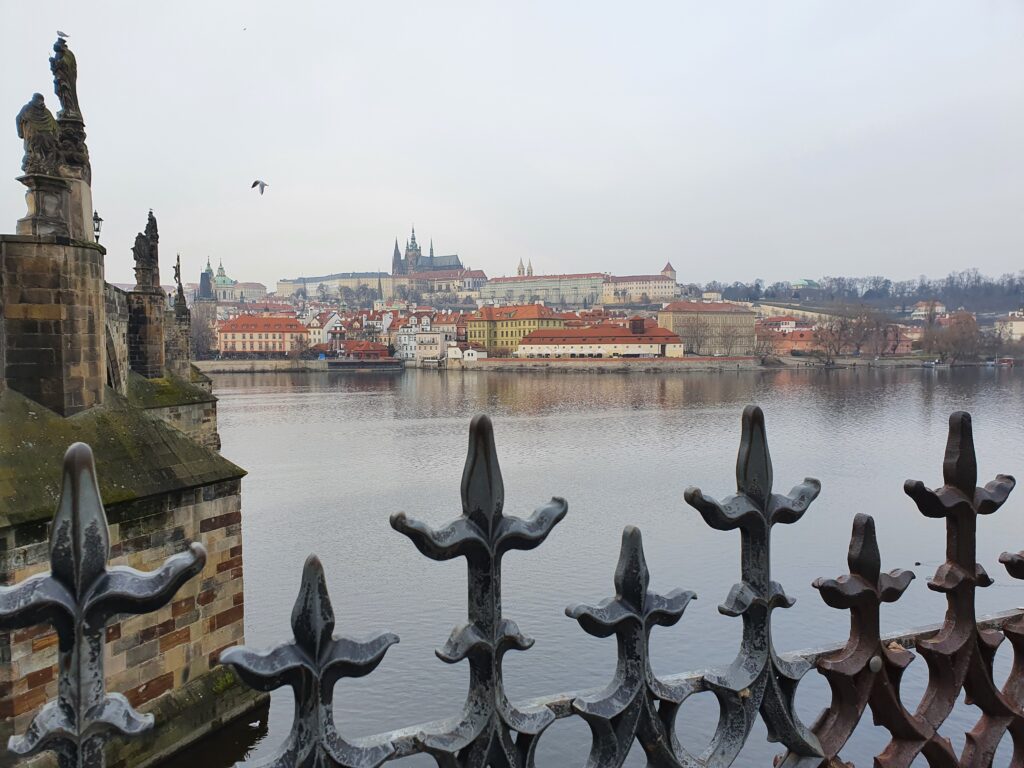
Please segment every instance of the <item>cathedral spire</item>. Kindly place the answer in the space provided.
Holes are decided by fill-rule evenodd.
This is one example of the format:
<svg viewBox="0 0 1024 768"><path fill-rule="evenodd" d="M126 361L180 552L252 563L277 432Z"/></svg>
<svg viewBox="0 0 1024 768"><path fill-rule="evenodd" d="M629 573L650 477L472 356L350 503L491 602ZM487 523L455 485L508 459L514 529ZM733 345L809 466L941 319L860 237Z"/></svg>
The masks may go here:
<svg viewBox="0 0 1024 768"><path fill-rule="evenodd" d="M417 245L416 241L416 237L415 228L413 224L411 231L410 246L415 249Z"/></svg>
<svg viewBox="0 0 1024 768"><path fill-rule="evenodd" d="M392 263L392 275L403 274L403 269L402 258L397 238L396 237L394 248Z"/></svg>
<svg viewBox="0 0 1024 768"><path fill-rule="evenodd" d="M432 239L430 240L429 253L430 258L434 258L434 249Z"/></svg>
<svg viewBox="0 0 1024 768"><path fill-rule="evenodd" d="M525 275L525 268L521 257L517 266L517 276L521 277Z"/></svg>

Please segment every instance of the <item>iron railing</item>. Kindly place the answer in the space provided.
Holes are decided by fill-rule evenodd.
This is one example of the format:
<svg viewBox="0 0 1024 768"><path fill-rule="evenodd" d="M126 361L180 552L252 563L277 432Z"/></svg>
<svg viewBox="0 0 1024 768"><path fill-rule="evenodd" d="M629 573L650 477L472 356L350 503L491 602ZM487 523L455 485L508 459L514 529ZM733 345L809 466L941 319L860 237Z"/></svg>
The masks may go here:
<svg viewBox="0 0 1024 768"><path fill-rule="evenodd" d="M334 615L320 561L308 558L292 616L293 640L263 653L235 646L220 656L249 686L264 691L290 685L295 699L294 721L283 746L260 765L278 768L325 766L368 768L411 754L428 753L443 768L529 768L540 737L556 718L582 717L591 728L592 744L586 765L596 768L620 767L636 741L656 768L717 768L733 764L759 717L783 751L774 762L786 768L844 767L839 754L867 710L892 737L873 763L887 768L908 767L921 755L929 766L991 766L998 744L1008 732L1013 742L1012 766L1024 766L1024 611L979 620L975 614L975 591L993 582L976 559L976 517L997 511L1016 484L1012 476L1000 475L979 489L970 414L952 414L943 468L944 485L936 491L909 480L904 489L925 516L946 520L947 557L927 586L946 595L948 607L943 624L896 636L880 636L880 606L897 601L915 575L902 569L883 573L872 517L856 515L848 558L850 574L813 582L828 606L851 612L851 632L843 647L797 655L778 654L771 636L771 612L793 602L770 576L770 536L773 525L796 523L821 491L817 480L807 479L786 495L775 493L762 410L749 406L743 413L736 493L718 501L691 487L684 496L713 529L741 531L741 574L719 611L743 620L742 640L735 661L726 669L659 678L651 670L648 643L651 628L677 624L694 593L677 589L664 596L651 592L639 529L626 527L614 577L615 595L596 606L573 605L565 610L589 635L617 638L618 656L613 678L603 689L512 704L506 696L502 675L503 654L533 645L501 610L501 559L508 551L537 548L568 510L565 500L555 497L525 520L503 514L504 490L489 418L473 419L462 485L462 515L438 530L397 513L390 523L431 560L467 558L468 616L436 654L446 663L469 662L470 687L461 715L349 743L335 730L332 690L339 678L369 675L398 638L388 633L364 642L334 635ZM132 736L152 727L152 718L135 713L122 695L105 693L101 636L106 620L116 613L147 613L167 603L181 584L202 568L206 552L196 543L151 574L106 565L110 546L89 447L76 443L65 456L63 493L51 534L51 572L0 590L0 630L51 622L59 636L59 697L41 710L24 736L12 738L8 748L19 756L54 750L62 767L103 768L103 745L114 736ZM676 713L687 698L705 691L715 695L721 708L717 728L702 754L690 754L675 736ZM832 690L832 703L810 727L802 723L793 708L797 685L811 668L825 676ZM959 755L940 730L962 691L982 713ZM914 646L927 663L928 685L913 713L901 703L901 678L914 657ZM994 652L1005 637L1018 655L1001 689L993 678ZM1012 578L1024 578L1024 552L999 557Z"/></svg>

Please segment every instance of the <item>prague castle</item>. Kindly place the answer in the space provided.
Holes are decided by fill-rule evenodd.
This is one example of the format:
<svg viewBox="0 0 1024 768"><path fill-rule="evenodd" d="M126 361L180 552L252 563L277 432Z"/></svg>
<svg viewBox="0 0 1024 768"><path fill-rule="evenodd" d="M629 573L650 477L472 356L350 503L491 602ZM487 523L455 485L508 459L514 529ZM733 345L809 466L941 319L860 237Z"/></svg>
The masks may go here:
<svg viewBox="0 0 1024 768"><path fill-rule="evenodd" d="M392 275L406 275L418 273L455 270L462 270L464 267L458 255L435 256L432 240L429 246L429 252L427 258L423 258L421 246L417 243L415 230L413 227L410 238L406 244L404 256L400 253L398 241L395 241L392 263Z"/></svg>

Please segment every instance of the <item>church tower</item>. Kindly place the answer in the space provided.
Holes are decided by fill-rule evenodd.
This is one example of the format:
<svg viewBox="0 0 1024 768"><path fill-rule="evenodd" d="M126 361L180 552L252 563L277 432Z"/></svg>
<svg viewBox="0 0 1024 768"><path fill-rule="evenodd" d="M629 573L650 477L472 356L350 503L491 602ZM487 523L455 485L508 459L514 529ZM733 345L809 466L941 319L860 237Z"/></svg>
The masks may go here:
<svg viewBox="0 0 1024 768"><path fill-rule="evenodd" d="M517 276L522 277L526 275L524 264L520 258L517 268Z"/></svg>
<svg viewBox="0 0 1024 768"><path fill-rule="evenodd" d="M412 227L410 240L407 243L405 254L405 270L406 274L418 271L419 266L419 262L422 256L422 251L416 240L415 228Z"/></svg>
<svg viewBox="0 0 1024 768"><path fill-rule="evenodd" d="M394 246L392 265L392 275L404 274L404 268L397 238L396 238Z"/></svg>
<svg viewBox="0 0 1024 768"><path fill-rule="evenodd" d="M670 278L673 282L677 282L677 274L670 262L667 262L661 273L663 275Z"/></svg>
<svg viewBox="0 0 1024 768"><path fill-rule="evenodd" d="M534 276L534 271L532 265L532 260L528 260L527 270L526 275L530 277Z"/></svg>

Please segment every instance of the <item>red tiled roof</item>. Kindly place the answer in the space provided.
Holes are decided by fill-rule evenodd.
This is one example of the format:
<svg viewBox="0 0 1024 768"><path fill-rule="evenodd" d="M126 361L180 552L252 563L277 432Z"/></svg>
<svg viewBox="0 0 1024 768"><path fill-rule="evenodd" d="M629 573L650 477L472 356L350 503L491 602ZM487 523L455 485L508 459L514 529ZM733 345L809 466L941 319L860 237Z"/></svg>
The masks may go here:
<svg viewBox="0 0 1024 768"><path fill-rule="evenodd" d="M585 328L540 329L527 334L519 344L536 344L678 344L682 343L679 336L662 327L646 328L642 334L634 334L627 328L615 325L602 325Z"/></svg>
<svg viewBox="0 0 1024 768"><path fill-rule="evenodd" d="M721 302L709 302L679 301L668 304L662 311L672 312L695 313L705 312L710 313L721 313L754 314L750 309L738 305Z"/></svg>
<svg viewBox="0 0 1024 768"><path fill-rule="evenodd" d="M472 320L485 320L489 321L510 320L557 319L561 316L545 305L521 305L502 307L485 306L468 319Z"/></svg>
<svg viewBox="0 0 1024 768"><path fill-rule="evenodd" d="M219 325L218 331L222 333L248 333L252 332L263 333L267 332L282 333L308 333L307 329L296 318L276 317L264 317L249 315L242 315Z"/></svg>
<svg viewBox="0 0 1024 768"><path fill-rule="evenodd" d="M347 352L367 352L371 351L387 353L387 346L385 345L373 342L360 340L346 340L341 343L341 347Z"/></svg>

